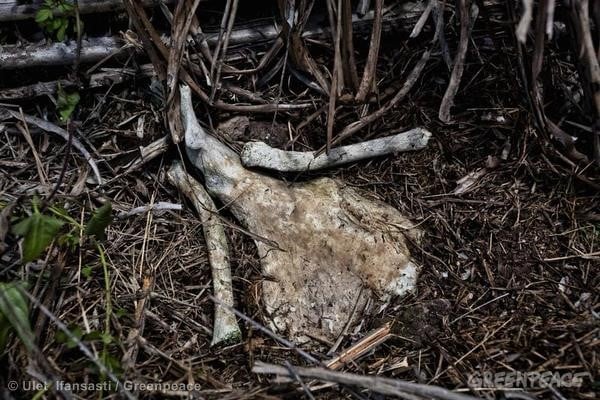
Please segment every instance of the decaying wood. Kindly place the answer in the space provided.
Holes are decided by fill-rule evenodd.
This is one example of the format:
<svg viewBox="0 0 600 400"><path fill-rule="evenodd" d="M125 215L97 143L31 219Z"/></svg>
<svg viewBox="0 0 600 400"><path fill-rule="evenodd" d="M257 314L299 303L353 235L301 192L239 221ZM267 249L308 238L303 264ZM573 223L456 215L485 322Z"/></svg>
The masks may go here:
<svg viewBox="0 0 600 400"><path fill-rule="evenodd" d="M180 163L175 162L167 172L167 176L172 184L191 201L200 217L202 223L212 275L214 297L226 306L233 307L234 302L231 275L231 269L229 261L229 247L223 226L219 219L217 208L205 189L190 175L185 171ZM211 345L223 343L238 342L241 338L241 332L234 314L228 309L215 302L215 310L213 334Z"/></svg>
<svg viewBox="0 0 600 400"><path fill-rule="evenodd" d="M44 0L37 0L26 2L19 0L0 0L0 22L25 20L26 19L34 18L36 13L43 1ZM122 0L78 0L79 14L91 14L123 10L124 6ZM150 7L156 4L156 0L142 0L143 7ZM173 3L175 0L160 0L166 3ZM55 15L61 15L57 9Z"/></svg>
<svg viewBox="0 0 600 400"><path fill-rule="evenodd" d="M245 144L241 154L242 163L247 167L259 167L284 172L298 172L315 170L337 166L366 159L394 153L424 149L431 135L430 131L422 128L416 128L409 131L392 136L372 140L335 148L330 150L329 154L323 154L317 155L317 152L308 152L286 151L274 148L262 142L249 142Z"/></svg>
<svg viewBox="0 0 600 400"><path fill-rule="evenodd" d="M77 45L76 41L70 41L65 43L59 42L48 45L39 43L24 47L20 46L3 46L0 52L0 69L15 69L39 66L68 65L75 61L77 53ZM110 55L121 48L123 44L119 37L102 37L100 38L92 38L82 41L80 62L85 63L94 62Z"/></svg>
<svg viewBox="0 0 600 400"><path fill-rule="evenodd" d="M206 188L210 194L218 198L253 236L257 246L265 279L262 284L264 303L271 327L298 340L305 338L304 332L317 331L322 336L332 338L337 337L350 317L356 303L363 308L368 298L385 299L392 295L402 295L411 291L414 287L420 267L411 260L405 235L417 240L421 234L406 217L387 204L365 198L355 190L329 178L325 178L293 185L244 168L237 154L204 131L196 119L192 106L190 88L180 87L182 115L184 121L186 150L190 161L204 174Z"/></svg>
<svg viewBox="0 0 600 400"><path fill-rule="evenodd" d="M441 387L410 382L377 376L368 376L342 372L334 371L319 367L308 368L295 366L291 367L280 366L261 362L256 362L251 371L258 374L273 374L288 377L293 379L295 374L302 378L317 379L328 382L334 382L347 385L361 387L382 395L399 397L405 399L425 398L429 399L448 400L479 400L479 398L450 391Z"/></svg>
<svg viewBox="0 0 600 400"><path fill-rule="evenodd" d="M42 43L33 44L25 47L21 46L3 46L0 52L0 69L14 69L41 66L60 65L72 64L75 58L76 50L76 41L64 43L54 43L50 44ZM281 31L275 24L265 24L252 27L234 27L229 38L229 45L254 44L275 41L279 36ZM108 56L121 49L124 44L120 37L103 37L99 38L91 38L82 41L81 62L86 63L96 62ZM408 30L424 8L418 3L406 3L401 8L402 13L390 15L384 18L384 23L399 25ZM302 38L316 37L328 34L328 29L312 25L302 32ZM369 23L374 16L371 11L361 18L354 14L351 19L354 25L359 26ZM206 32L203 37L208 45L215 46L218 42L218 32Z"/></svg>
<svg viewBox="0 0 600 400"><path fill-rule="evenodd" d="M330 369L337 370L354 361L371 350L377 347L391 337L391 328L390 324L385 324L385 325L373 331L346 350L342 351L339 355L328 361L324 364Z"/></svg>

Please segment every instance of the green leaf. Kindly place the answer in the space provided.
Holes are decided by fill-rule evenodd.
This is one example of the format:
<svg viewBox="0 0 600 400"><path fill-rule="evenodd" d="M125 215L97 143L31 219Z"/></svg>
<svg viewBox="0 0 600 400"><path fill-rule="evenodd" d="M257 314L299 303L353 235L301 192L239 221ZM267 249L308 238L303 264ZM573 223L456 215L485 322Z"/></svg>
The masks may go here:
<svg viewBox="0 0 600 400"><path fill-rule="evenodd" d="M83 340L90 341L98 341L102 340L103 336L103 333L99 331L95 330L93 330L83 336Z"/></svg>
<svg viewBox="0 0 600 400"><path fill-rule="evenodd" d="M62 20L59 18L55 18L57 19L53 19L50 24L50 29L53 30L57 30L61 27L62 23Z"/></svg>
<svg viewBox="0 0 600 400"><path fill-rule="evenodd" d="M73 10L74 12L74 4L68 2L64 2L63 4L62 2L63 9L65 14L72 13Z"/></svg>
<svg viewBox="0 0 600 400"><path fill-rule="evenodd" d="M0 312L0 353L3 353L6 347L6 345L8 341L8 336L12 327L11 325L6 318L3 313Z"/></svg>
<svg viewBox="0 0 600 400"><path fill-rule="evenodd" d="M59 112L60 118L63 122L64 121L68 120L71 116L76 107L79 102L80 98L79 94L76 92L69 94L67 94L60 86L58 90L57 108ZM62 32L64 36L64 31L62 31Z"/></svg>
<svg viewBox="0 0 600 400"><path fill-rule="evenodd" d="M83 335L84 336L81 328L77 326L72 326L68 328L72 336L68 335L62 330L57 331L55 338L56 342L66 344L67 348L71 349L75 348L82 339Z"/></svg>
<svg viewBox="0 0 600 400"><path fill-rule="evenodd" d="M62 42L65 38L65 33L67 26L67 24L62 24L59 28L56 34L57 40ZM74 108L70 110L70 111L66 117L63 116L61 111L61 118L63 121L67 119L68 119Z"/></svg>
<svg viewBox="0 0 600 400"><path fill-rule="evenodd" d="M13 282L9 283L0 283L0 313L3 319L7 321L12 326L23 343L28 350L34 349L34 338L29 319L29 310L27 302L21 290L17 285L23 285L19 282ZM6 340L7 331L0 334L5 336L3 340ZM2 330L6 331L6 327Z"/></svg>
<svg viewBox="0 0 600 400"><path fill-rule="evenodd" d="M114 342L114 340L113 336L107 333L103 333L101 337L103 344L108 345Z"/></svg>
<svg viewBox="0 0 600 400"><path fill-rule="evenodd" d="M71 232L68 232L68 233L61 235L58 239L57 243L61 246L63 246L67 248L72 251L76 249L76 248L79 243L79 237Z"/></svg>
<svg viewBox="0 0 600 400"><path fill-rule="evenodd" d="M36 14L35 19L35 20L38 24L47 20L52 17L52 11L46 8L41 8L41 10L40 8Z"/></svg>
<svg viewBox="0 0 600 400"><path fill-rule="evenodd" d="M23 248L23 261L28 262L37 259L52 241L65 222L56 218L44 215L35 210L33 214L12 227L13 233L24 237Z"/></svg>
<svg viewBox="0 0 600 400"><path fill-rule="evenodd" d="M83 267L82 268L81 273L83 277L89 280L91 276L92 272L92 267L88 265L87 265Z"/></svg>
<svg viewBox="0 0 600 400"><path fill-rule="evenodd" d="M110 202L108 202L96 210L86 226L86 234L91 236L95 236L99 240L104 240L106 235L105 234L105 230L107 226L111 223L112 219L112 206Z"/></svg>

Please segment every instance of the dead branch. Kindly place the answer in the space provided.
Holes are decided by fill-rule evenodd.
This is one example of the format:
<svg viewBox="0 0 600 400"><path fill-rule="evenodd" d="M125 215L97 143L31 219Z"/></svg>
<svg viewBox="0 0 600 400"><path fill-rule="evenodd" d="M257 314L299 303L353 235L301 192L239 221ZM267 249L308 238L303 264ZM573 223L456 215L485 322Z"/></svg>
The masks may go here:
<svg viewBox="0 0 600 400"><path fill-rule="evenodd" d="M431 50L426 50L406 79L402 87L391 100L378 110L367 116L345 127L332 142L333 145L349 137L369 124L380 118L401 101L410 91L420 76L420 75L431 55ZM324 149L319 149L320 154Z"/></svg>
<svg viewBox="0 0 600 400"><path fill-rule="evenodd" d="M412 31L411 30L410 38L415 38L420 35L421 32L424 26L430 15L436 1L437 0L429 0L427 6L418 20L415 25Z"/></svg>
<svg viewBox="0 0 600 400"><path fill-rule="evenodd" d="M34 18L36 13L43 1L39 0L35 0L29 4L23 4L23 0L0 0L0 22L16 21ZM124 10L123 0L78 0L79 13L84 14L91 14ZM141 2L144 7L152 7L157 3L153 0L142 0ZM169 4L174 2L174 0L161 0ZM54 15L61 15L58 9Z"/></svg>
<svg viewBox="0 0 600 400"><path fill-rule="evenodd" d="M360 103L363 103L368 93L372 90L375 79L375 75L379 51L383 17L383 0L375 0L375 15L370 43L369 51L366 64L358 91L356 95L355 100Z"/></svg>
<svg viewBox="0 0 600 400"><path fill-rule="evenodd" d="M211 100L213 99L220 84L221 73L223 68L223 60L227 53L232 32L238 8L238 0L228 0L226 4L226 10L223 16L221 29L219 33L219 39L213 57L213 61L210 72L211 72Z"/></svg>
<svg viewBox="0 0 600 400"><path fill-rule="evenodd" d="M178 211L182 210L182 204L175 204L167 202L158 202L156 203L150 204L143 206L133 208L128 211L124 211L117 214L116 218L121 219L127 218L135 215L149 213L147 212L160 213L169 210L174 210Z"/></svg>
<svg viewBox="0 0 600 400"><path fill-rule="evenodd" d="M342 1L342 24L341 28L343 33L342 48L343 54L342 58L346 61L343 63L344 79L346 85L353 93L358 89L359 83L355 57L354 53L352 13L352 1Z"/></svg>
<svg viewBox="0 0 600 400"><path fill-rule="evenodd" d="M337 370L354 361L371 350L377 347L388 339L391 335L391 328L390 324L385 324L385 325L371 332L349 348L343 351L337 356L325 363L326 367L332 370Z"/></svg>
<svg viewBox="0 0 600 400"><path fill-rule="evenodd" d="M183 138L183 129L181 125L180 112L180 100L178 94L178 88L180 69L184 52L184 48L193 17L200 0L192 0L190 6L187 1L182 1L178 2L173 22L171 35L172 39L171 47L169 52L167 68L167 81L166 83L168 96L167 99L167 119L170 130L173 143L178 144Z"/></svg>
<svg viewBox="0 0 600 400"><path fill-rule="evenodd" d="M250 142L245 144L241 154L242 163L247 167L259 167L284 172L298 172L315 170L337 166L370 158L401 152L419 150L426 146L432 133L422 128L417 128L412 130L395 135L335 148L327 154L316 155L316 152L308 152L286 151L274 148L262 142Z"/></svg>
<svg viewBox="0 0 600 400"><path fill-rule="evenodd" d="M458 90L464 69L464 65L468 47L469 39L469 12L468 0L459 0L460 10L460 33L459 44L449 84L444 94L440 107L438 116L440 120L446 123L449 123L451 118L450 110L454 103L454 98Z"/></svg>
<svg viewBox="0 0 600 400"><path fill-rule="evenodd" d="M460 394L437 386L421 384L376 376L367 376L349 373L328 370L328 369L317 367L310 368L293 366L292 368L294 373L301 377L354 386L365 388L375 393L403 398L408 394L434 399L445 400L479 400L481 399L468 395ZM273 374L293 378L289 368L272 364L265 363L258 361L253 365L252 372L259 374Z"/></svg>
<svg viewBox="0 0 600 400"><path fill-rule="evenodd" d="M70 41L65 43L53 43L49 45L40 43L31 45L25 47L19 46L4 46L0 52L0 69L15 69L39 66L68 65L73 63L77 57L77 41ZM99 38L92 38L82 41L80 62L85 63L89 63L97 61L110 55L121 48L123 44L121 39L117 37L103 37Z"/></svg>
<svg viewBox="0 0 600 400"><path fill-rule="evenodd" d="M76 54L76 41L64 43L38 43L27 46L3 46L0 56L0 69L15 69L41 66L62 65L72 64ZM112 37L91 38L82 41L81 56L81 63L87 63L96 62L112 55L122 49L124 43L120 37ZM280 29L271 23L249 28L241 26L233 29L229 41L230 45L257 44L276 40L280 34ZM384 18L384 24L398 24L409 30L422 8L418 3L409 3L402 8L402 13L390 15ZM329 30L316 26L311 26L302 32L302 38L320 37L327 34ZM200 39L212 47L218 43L218 32L210 32L203 35ZM353 13L352 22L354 26L360 26L372 20L374 14L370 12L362 19Z"/></svg>

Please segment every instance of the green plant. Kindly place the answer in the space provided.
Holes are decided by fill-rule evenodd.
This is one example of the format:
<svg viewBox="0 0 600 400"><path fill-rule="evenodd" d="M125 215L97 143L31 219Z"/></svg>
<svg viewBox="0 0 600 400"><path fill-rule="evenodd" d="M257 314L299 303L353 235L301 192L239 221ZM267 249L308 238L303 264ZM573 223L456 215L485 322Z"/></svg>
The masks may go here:
<svg viewBox="0 0 600 400"><path fill-rule="evenodd" d="M51 206L47 208L51 215L43 214L40 210L39 200L35 197L32 202L32 214L12 225L12 233L23 237L23 262L32 261L40 257L54 239L60 245L66 245L70 250L79 241L76 232L84 232L94 245L98 253L101 266L103 270L106 308L104 331L84 334L79 327L71 327L68 332L57 333L56 342L64 343L70 348L75 348L80 340L93 341L100 340L104 346L101 355L102 363L111 371L116 371L120 368L118 359L112 357L109 352L109 346L115 344L115 340L110 333L110 321L112 313L112 306L110 288L110 276L103 246L100 241L104 240L106 236L105 230L112 220L112 208L111 203L106 203L94 212L84 226L70 216L66 210L57 206ZM2 351L7 341L9 332L13 328L28 349L34 348L34 340L29 321L28 306L22 291L17 287L18 283L0 283L0 351ZM82 270L82 275L91 276L91 267L86 266ZM68 226L68 230L62 228Z"/></svg>
<svg viewBox="0 0 600 400"><path fill-rule="evenodd" d="M110 203L106 203L94 212L84 227L71 217L63 208L52 206L48 208L52 215L42 214L39 209L39 199L35 198L31 202L32 208L31 215L12 225L12 233L23 238L23 257L22 261L27 262L32 261L40 257L53 240L57 239L57 243L72 250L78 243L78 238L75 232L84 230L88 237L93 237L100 241L105 239L105 230L112 220L112 207ZM69 230L59 234L65 223ZM94 241L98 248L99 243Z"/></svg>
<svg viewBox="0 0 600 400"><path fill-rule="evenodd" d="M29 320L29 310L27 302L19 286L22 282L0 283L0 352L3 352L7 342L10 331L14 329L26 348L30 350L33 348L34 338L33 332Z"/></svg>
<svg viewBox="0 0 600 400"><path fill-rule="evenodd" d="M75 6L66 0L45 0L41 7L39 9L36 14L35 20L38 24L41 27L51 34L55 34L57 40L62 41L65 39L67 29L68 29L75 14Z"/></svg>
<svg viewBox="0 0 600 400"><path fill-rule="evenodd" d="M57 108L61 121L65 122L70 118L80 100L80 96L78 92L74 92L70 93L65 92L63 88L59 85L58 89Z"/></svg>
<svg viewBox="0 0 600 400"><path fill-rule="evenodd" d="M37 259L53 240L65 222L57 218L39 213L39 200L35 197L32 203L33 212L30 216L23 219L18 223L12 226L12 230L13 234L24 237L23 244L23 261L28 262Z"/></svg>

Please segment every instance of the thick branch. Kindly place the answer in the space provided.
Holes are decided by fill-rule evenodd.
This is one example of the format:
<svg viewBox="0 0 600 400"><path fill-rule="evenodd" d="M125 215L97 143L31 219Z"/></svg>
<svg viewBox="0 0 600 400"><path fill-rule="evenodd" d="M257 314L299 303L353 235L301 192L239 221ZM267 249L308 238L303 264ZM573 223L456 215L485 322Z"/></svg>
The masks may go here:
<svg viewBox="0 0 600 400"><path fill-rule="evenodd" d="M30 4L26 4L21 0L0 0L0 22L24 20L34 18L37 11L43 2L42 0L35 0ZM90 14L106 12L119 11L124 9L123 0L78 0L78 10L80 14ZM150 7L156 4L156 0L142 0L143 7ZM173 0L162 0L167 3L173 3ZM57 10L56 15L60 15Z"/></svg>

